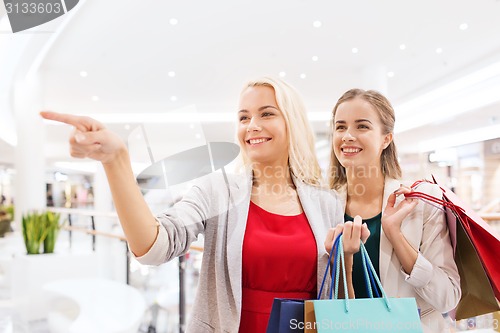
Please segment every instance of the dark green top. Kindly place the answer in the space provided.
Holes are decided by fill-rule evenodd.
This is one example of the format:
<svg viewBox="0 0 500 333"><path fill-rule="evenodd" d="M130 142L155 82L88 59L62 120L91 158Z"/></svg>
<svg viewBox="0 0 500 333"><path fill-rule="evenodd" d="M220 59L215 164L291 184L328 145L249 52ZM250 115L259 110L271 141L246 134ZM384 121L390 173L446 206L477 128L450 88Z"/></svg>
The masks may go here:
<svg viewBox="0 0 500 333"><path fill-rule="evenodd" d="M379 268L380 240L381 228L381 219L382 213L380 213L376 216L365 220L362 223L366 223L370 232L370 236L364 245L369 255L377 274L380 279ZM361 253L359 252L353 255L353 285L356 298L369 298L369 294L366 285L363 268ZM353 217L346 214L344 215L345 221L353 221ZM376 297L375 289L372 296ZM380 290L376 287L379 292L381 296Z"/></svg>

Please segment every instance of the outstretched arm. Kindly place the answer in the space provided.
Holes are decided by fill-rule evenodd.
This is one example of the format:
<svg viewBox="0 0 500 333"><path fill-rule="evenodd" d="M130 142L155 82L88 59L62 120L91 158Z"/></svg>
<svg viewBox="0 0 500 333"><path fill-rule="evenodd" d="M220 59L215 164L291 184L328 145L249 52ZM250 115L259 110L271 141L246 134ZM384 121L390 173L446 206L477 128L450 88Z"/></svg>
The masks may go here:
<svg viewBox="0 0 500 333"><path fill-rule="evenodd" d="M151 248L158 234L158 224L144 199L133 174L128 151L125 144L118 135L106 129L104 125L92 118L52 112L40 112L43 118L72 125L75 129L70 138L70 153L72 157L83 158L87 157L102 162L108 181L118 216L131 250L137 256L142 256Z"/></svg>

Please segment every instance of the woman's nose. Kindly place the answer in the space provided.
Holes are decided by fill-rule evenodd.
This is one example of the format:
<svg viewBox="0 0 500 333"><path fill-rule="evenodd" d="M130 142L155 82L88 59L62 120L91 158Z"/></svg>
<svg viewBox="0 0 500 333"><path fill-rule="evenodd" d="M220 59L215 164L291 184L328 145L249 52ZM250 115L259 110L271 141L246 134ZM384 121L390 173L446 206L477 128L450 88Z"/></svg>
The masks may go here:
<svg viewBox="0 0 500 333"><path fill-rule="evenodd" d="M257 131L261 130L261 129L260 125L256 117L251 117L250 122L248 124L247 130L248 132L253 131Z"/></svg>
<svg viewBox="0 0 500 333"><path fill-rule="evenodd" d="M346 131L342 139L344 142L353 141L355 140L355 137L351 135L352 134L348 131Z"/></svg>

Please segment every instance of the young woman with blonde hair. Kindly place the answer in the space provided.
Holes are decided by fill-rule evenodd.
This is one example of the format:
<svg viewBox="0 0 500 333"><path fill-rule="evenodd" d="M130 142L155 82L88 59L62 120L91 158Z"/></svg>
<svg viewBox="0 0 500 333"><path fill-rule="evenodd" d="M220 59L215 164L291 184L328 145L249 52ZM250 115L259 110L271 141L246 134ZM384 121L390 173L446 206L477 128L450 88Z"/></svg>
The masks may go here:
<svg viewBox="0 0 500 333"><path fill-rule="evenodd" d="M323 244L329 229L342 222L342 210L335 194L320 187L321 173L314 152L313 133L307 121L302 100L295 90L283 81L269 78L264 78L247 83L241 93L239 102L237 134L242 156L248 171L241 175L229 176L227 183L222 175L216 173L205 177L176 204L157 217L152 215L138 188L133 175L126 146L120 139L95 120L88 118L42 111L42 117L74 125L76 129L70 139L72 156L93 158L102 162L112 191L114 203L131 250L140 262L147 264L160 264L186 253L199 234L204 234L204 252L198 289L187 332L243 332L264 333L274 297L303 298L315 298L328 258Z"/></svg>

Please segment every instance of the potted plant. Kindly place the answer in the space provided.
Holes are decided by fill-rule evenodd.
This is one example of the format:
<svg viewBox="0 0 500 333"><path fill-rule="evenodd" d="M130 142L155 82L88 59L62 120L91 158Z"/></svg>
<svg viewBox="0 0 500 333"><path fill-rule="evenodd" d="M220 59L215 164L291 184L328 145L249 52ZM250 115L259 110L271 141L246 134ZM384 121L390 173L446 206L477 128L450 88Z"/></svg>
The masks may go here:
<svg viewBox="0 0 500 333"><path fill-rule="evenodd" d="M23 236L28 255L29 254L39 254L41 249L41 245L44 245L44 253L53 253L58 232L60 228L59 221L60 214L51 212L42 212L40 213L35 211L22 216Z"/></svg>
<svg viewBox="0 0 500 333"><path fill-rule="evenodd" d="M44 240L44 253L53 253L55 245L60 228L59 221L61 214L48 211L45 214L45 227L47 230L46 236Z"/></svg>

